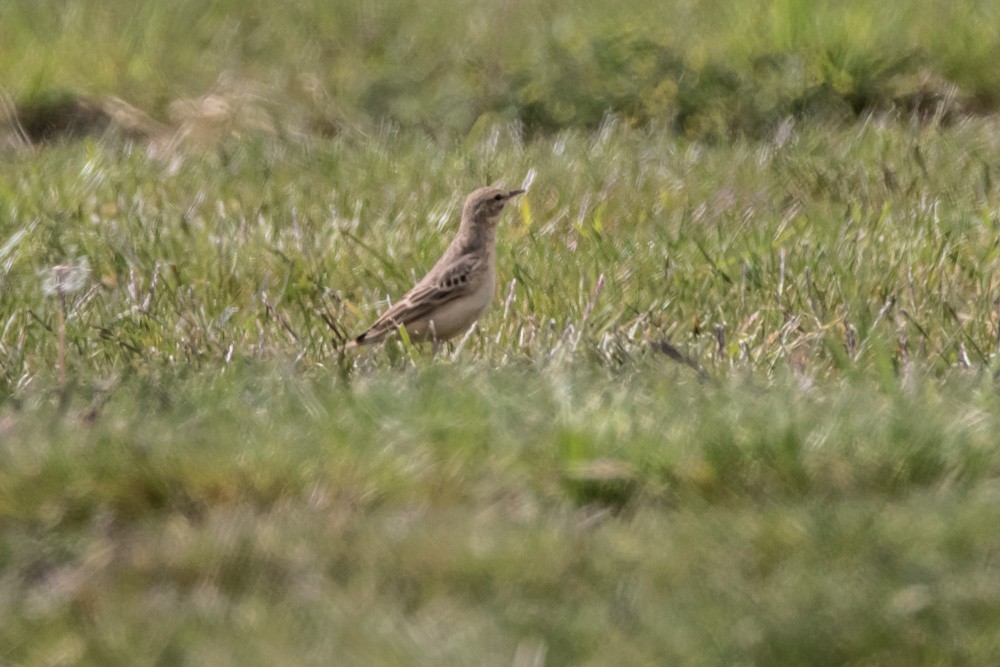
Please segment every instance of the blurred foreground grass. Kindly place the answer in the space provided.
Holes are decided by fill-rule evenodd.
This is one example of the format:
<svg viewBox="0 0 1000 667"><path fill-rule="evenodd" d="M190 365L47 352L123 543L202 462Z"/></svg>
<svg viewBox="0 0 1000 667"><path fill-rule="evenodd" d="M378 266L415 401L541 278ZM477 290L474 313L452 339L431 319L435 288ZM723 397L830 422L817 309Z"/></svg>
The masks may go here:
<svg viewBox="0 0 1000 667"><path fill-rule="evenodd" d="M837 382L805 392L785 379L766 386L741 380L706 386L656 361L621 372L565 368L487 370L474 364L431 363L344 383L327 375L237 364L222 373L140 374L112 390L95 421L81 396L60 408L37 394L2 410L0 644L10 664L295 663L338 664L575 664L581 662L818 664L960 662L986 665L997 656L995 627L1000 620L996 524L1000 517L998 399L991 379L920 382L902 397ZM567 466L596 456L629 463L638 484L625 507L576 503Z"/></svg>
<svg viewBox="0 0 1000 667"><path fill-rule="evenodd" d="M600 131L529 140L502 128L463 146L404 131L302 143L229 139L212 151L151 156L132 143L81 141L14 155L0 167L0 389L0 659L11 664L204 663L651 663L992 663L1000 654L995 629L1000 618L998 397L996 388L1000 131L988 118L946 127L898 122L890 116L843 129L787 125L769 141L708 145L606 122ZM336 351L340 334L356 331L436 257L446 242L465 191L497 178L532 189L502 223L498 303L465 342L438 360L395 343L346 358ZM704 367L707 379L657 351L666 340ZM65 388L58 377L60 311L65 317ZM75 274L60 300L55 277Z"/></svg>

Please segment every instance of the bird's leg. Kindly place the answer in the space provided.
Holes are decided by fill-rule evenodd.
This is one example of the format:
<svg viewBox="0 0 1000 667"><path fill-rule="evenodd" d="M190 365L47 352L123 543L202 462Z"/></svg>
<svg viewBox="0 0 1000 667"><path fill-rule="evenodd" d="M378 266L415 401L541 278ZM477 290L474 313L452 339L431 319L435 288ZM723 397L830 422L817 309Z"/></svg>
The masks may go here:
<svg viewBox="0 0 1000 667"><path fill-rule="evenodd" d="M435 324L432 319L429 323L429 328L430 338L432 342L432 357L435 358L437 357L442 345L442 341L438 339L436 335Z"/></svg>

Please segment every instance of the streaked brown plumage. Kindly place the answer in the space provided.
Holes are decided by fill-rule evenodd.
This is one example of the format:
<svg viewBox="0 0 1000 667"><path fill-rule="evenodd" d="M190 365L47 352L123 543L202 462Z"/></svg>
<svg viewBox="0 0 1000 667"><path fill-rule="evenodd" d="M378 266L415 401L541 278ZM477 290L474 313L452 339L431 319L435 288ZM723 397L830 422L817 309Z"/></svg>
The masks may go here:
<svg viewBox="0 0 1000 667"><path fill-rule="evenodd" d="M348 348L380 341L403 325L410 339L416 342L429 340L438 343L466 331L488 307L493 297L496 281L496 254L495 249L496 229L505 203L525 190L506 190L484 186L470 194L465 203L458 232L441 258L415 286L385 312L365 331L348 344Z"/></svg>

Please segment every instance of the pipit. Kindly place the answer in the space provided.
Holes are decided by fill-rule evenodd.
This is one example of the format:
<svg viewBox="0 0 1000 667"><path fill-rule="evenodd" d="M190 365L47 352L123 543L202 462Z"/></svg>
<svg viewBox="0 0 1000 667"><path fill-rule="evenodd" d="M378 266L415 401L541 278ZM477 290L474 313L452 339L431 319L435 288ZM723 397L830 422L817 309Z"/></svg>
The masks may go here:
<svg viewBox="0 0 1000 667"><path fill-rule="evenodd" d="M435 345L466 331L488 307L494 295L496 283L496 229L505 204L525 190L506 190L484 186L472 192L465 201L458 232L441 258L415 286L378 318L376 322L347 345L348 349L382 340L401 326L405 328L410 340L415 342L432 341Z"/></svg>

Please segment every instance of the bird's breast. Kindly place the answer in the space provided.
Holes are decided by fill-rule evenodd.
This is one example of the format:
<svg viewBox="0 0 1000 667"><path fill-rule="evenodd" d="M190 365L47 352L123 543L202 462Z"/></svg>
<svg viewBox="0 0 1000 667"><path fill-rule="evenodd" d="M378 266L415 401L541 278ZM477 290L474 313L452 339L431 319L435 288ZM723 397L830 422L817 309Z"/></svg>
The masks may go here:
<svg viewBox="0 0 1000 667"><path fill-rule="evenodd" d="M413 340L445 340L465 332L483 313L489 306L494 296L496 284L496 275L493 264L491 264L477 287L473 290L438 307L428 316L406 326L408 333Z"/></svg>

